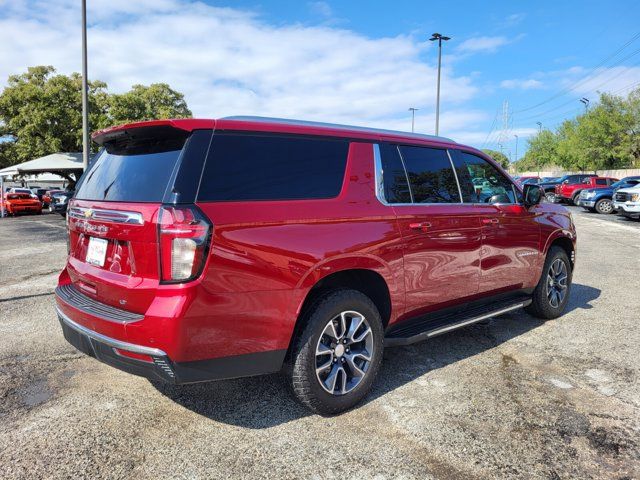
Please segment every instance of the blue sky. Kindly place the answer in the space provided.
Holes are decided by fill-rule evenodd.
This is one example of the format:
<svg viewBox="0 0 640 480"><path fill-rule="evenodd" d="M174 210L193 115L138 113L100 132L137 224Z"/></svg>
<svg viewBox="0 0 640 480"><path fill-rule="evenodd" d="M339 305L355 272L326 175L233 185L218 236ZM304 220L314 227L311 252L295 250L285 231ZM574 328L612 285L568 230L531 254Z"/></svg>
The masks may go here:
<svg viewBox="0 0 640 480"><path fill-rule="evenodd" d="M301 118L409 130L411 126L409 107L417 107L416 131L433 133L437 51L427 39L435 30L453 38L446 44L443 61L441 133L462 142L498 149L501 142L505 153L515 155L514 135L520 135L519 156L525 151L527 137L537 130L536 121L549 128L582 111L578 98L585 96L595 103L598 90L626 93L632 85L640 83L640 34L640 0L603 3L591 1L522 2L316 1L285 2L244 0L235 2L175 0L89 0L90 77L105 80L112 91L123 91L135 83L166 82L184 93L196 116L213 117L234 114L250 114ZM23 72L29 65L52 64L62 73L80 70L79 2L74 0L0 0L0 87L9 74ZM503 130L502 105L509 101L508 128ZM632 38L631 43L606 60Z"/></svg>

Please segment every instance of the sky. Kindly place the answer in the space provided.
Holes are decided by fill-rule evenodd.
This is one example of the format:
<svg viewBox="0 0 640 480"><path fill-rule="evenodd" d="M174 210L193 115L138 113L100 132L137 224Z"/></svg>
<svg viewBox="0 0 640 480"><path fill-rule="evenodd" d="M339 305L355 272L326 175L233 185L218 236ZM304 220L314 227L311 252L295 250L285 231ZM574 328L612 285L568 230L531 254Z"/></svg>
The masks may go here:
<svg viewBox="0 0 640 480"><path fill-rule="evenodd" d="M452 38L443 44L440 135L481 148L501 149L513 159L521 155L526 151L526 139L540 128L551 128L585 110L579 99L585 97L595 106L599 90L623 95L640 84L640 0L602 2L587 0L463 2L396 1L296 1L88 0L89 78L106 81L111 92L127 91L132 85L165 82L184 94L195 117L215 118L231 115L256 115L332 122L411 131L411 107L416 107L415 132L434 134L438 44L427 39L436 31ZM79 0L0 0L0 89L9 75L23 72L31 65L51 65L64 74L81 70L81 17Z"/></svg>

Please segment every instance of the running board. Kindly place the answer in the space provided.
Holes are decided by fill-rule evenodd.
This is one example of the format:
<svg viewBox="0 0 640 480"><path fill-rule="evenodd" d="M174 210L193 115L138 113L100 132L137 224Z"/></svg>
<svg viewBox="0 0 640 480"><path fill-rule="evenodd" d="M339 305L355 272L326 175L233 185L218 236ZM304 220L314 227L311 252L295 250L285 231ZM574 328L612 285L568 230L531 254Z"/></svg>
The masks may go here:
<svg viewBox="0 0 640 480"><path fill-rule="evenodd" d="M482 307L471 308L465 312L435 316L431 319L426 318L416 321L403 322L399 325L395 326L388 331L384 340L385 347L401 346L416 343L475 323L525 307L532 302L531 298L520 299L516 301L512 300L508 302L499 302Z"/></svg>

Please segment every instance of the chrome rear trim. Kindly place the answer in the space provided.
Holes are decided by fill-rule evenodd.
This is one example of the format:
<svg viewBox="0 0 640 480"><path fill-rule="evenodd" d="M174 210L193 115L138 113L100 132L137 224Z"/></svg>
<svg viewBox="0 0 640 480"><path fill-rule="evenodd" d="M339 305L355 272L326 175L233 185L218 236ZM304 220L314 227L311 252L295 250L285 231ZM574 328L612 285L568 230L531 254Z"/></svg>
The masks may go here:
<svg viewBox="0 0 640 480"><path fill-rule="evenodd" d="M96 209L81 207L73 207L68 211L68 215L75 218L87 220L94 220L115 223L121 223L139 225L143 225L144 221L141 213L135 212L116 210L100 209Z"/></svg>
<svg viewBox="0 0 640 480"><path fill-rule="evenodd" d="M96 332L77 323L71 319L56 306L56 311L59 317L67 326L88 337L96 341L111 347L124 350L131 352L154 357L165 357L166 353L159 349L138 345L114 339Z"/></svg>

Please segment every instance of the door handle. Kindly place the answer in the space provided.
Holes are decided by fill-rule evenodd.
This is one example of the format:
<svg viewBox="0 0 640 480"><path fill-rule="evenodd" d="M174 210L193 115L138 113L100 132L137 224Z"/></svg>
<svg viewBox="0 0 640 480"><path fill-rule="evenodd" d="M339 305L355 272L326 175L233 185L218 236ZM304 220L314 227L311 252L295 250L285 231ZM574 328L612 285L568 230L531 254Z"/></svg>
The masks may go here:
<svg viewBox="0 0 640 480"><path fill-rule="evenodd" d="M482 224L489 225L494 224L498 224L499 222L498 218L483 218L482 220Z"/></svg>
<svg viewBox="0 0 640 480"><path fill-rule="evenodd" d="M417 223L412 223L408 226L412 229L421 230L425 232L433 225L429 222L419 222Z"/></svg>

